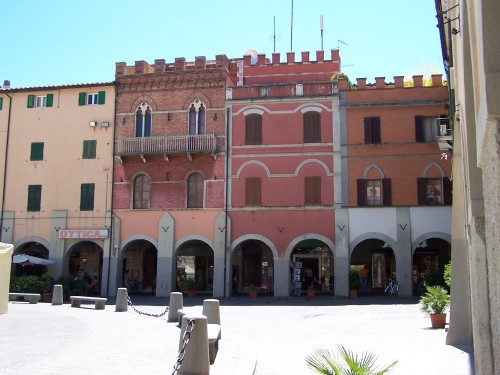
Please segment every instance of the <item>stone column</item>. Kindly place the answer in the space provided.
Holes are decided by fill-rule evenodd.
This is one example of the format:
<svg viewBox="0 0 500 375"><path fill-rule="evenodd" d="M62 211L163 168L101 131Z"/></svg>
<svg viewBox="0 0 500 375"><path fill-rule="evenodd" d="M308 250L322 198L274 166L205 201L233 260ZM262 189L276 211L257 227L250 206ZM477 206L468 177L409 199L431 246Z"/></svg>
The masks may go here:
<svg viewBox="0 0 500 375"><path fill-rule="evenodd" d="M398 251L395 255L396 259L396 268L397 280L399 284L399 291L398 295L402 297L411 297L413 293L412 290L412 256L411 233L410 210L408 207L401 207L396 209L397 233L397 239Z"/></svg>
<svg viewBox="0 0 500 375"><path fill-rule="evenodd" d="M175 274L174 243L174 231L175 223L173 217L168 213L166 213L161 219L159 223L158 234L158 247L156 291L156 296L163 297L169 296L173 289Z"/></svg>
<svg viewBox="0 0 500 375"><path fill-rule="evenodd" d="M288 297L290 293L289 287L290 273L290 268L289 259L279 257L274 259L274 297Z"/></svg>
<svg viewBox="0 0 500 375"><path fill-rule="evenodd" d="M345 297L349 295L349 285L348 278L350 262L349 235L349 226L348 209L339 209L341 208L335 210L335 243L336 247L334 257L334 292L335 296L343 296Z"/></svg>

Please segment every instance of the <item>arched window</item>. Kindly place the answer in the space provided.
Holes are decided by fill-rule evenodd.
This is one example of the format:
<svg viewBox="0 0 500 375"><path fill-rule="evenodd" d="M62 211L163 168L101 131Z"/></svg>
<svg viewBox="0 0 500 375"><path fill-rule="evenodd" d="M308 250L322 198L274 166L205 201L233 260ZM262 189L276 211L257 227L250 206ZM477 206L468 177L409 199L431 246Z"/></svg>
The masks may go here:
<svg viewBox="0 0 500 375"><path fill-rule="evenodd" d="M187 194L187 208L203 208L204 183L204 177L199 173L193 173L188 177Z"/></svg>
<svg viewBox="0 0 500 375"><path fill-rule="evenodd" d="M149 209L150 191L150 184L151 186L150 178L144 174L139 174L133 181L133 209Z"/></svg>
<svg viewBox="0 0 500 375"><path fill-rule="evenodd" d="M140 106L136 109L136 118L135 137L151 137L152 115L150 106L146 102L142 102Z"/></svg>
<svg viewBox="0 0 500 375"><path fill-rule="evenodd" d="M205 134L206 128L206 109L203 103L199 99L195 99L195 101L191 105L189 109L189 135Z"/></svg>

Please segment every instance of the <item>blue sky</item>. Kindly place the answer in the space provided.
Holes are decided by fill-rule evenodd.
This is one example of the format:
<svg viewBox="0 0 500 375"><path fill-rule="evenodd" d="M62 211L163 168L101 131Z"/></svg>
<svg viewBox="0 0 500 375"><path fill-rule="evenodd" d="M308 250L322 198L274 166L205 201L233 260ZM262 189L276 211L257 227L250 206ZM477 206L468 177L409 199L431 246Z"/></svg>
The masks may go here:
<svg viewBox="0 0 500 375"><path fill-rule="evenodd" d="M330 57L329 50L340 46L342 69L353 81L358 77L366 77L370 83L377 77L386 77L386 81L392 81L394 76L422 73L444 73L433 0L293 0L293 33L291 39L291 0L235 0L192 1L151 0L142 2L127 0L2 0L1 20L3 34L0 52L0 85L7 78L13 88L113 81L116 62L124 62L132 66L137 59L153 63L155 59L165 59L168 64L178 57L183 57L192 62L196 56L206 56L209 61L219 54L225 54L230 58L242 57L248 49L254 49L270 57L274 50L274 19L276 32L276 52L281 53L282 62L292 47L298 61L302 51L311 51L311 60L315 60L315 51L321 49L320 18L323 14L323 48Z"/></svg>

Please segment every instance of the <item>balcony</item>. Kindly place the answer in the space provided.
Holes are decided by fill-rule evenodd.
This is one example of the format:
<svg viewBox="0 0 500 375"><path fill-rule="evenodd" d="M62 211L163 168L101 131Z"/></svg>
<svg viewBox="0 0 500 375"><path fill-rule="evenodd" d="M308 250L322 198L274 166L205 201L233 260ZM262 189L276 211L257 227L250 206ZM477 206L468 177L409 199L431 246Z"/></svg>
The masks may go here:
<svg viewBox="0 0 500 375"><path fill-rule="evenodd" d="M438 145L441 151L448 151L453 149L453 138L451 129L449 128L447 124L440 124L439 128Z"/></svg>
<svg viewBox="0 0 500 375"><path fill-rule="evenodd" d="M204 134L202 135L190 135L178 136L156 137L117 138L115 153L121 161L121 156L132 156L136 155L141 157L144 162L147 155L163 155L167 161L169 155L178 154L186 154L191 161L193 153L209 153L215 157L217 146L217 140L215 134Z"/></svg>

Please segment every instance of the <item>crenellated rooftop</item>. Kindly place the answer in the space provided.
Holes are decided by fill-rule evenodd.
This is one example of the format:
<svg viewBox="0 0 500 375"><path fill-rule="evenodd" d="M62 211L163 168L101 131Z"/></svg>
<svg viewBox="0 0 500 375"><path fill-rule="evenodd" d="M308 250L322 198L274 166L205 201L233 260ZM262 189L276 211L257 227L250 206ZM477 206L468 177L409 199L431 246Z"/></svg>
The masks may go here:
<svg viewBox="0 0 500 375"><path fill-rule="evenodd" d="M413 85L405 86L404 76L394 76L394 82L386 82L385 77L376 77L374 83L367 83L367 78L356 78L356 90L360 91L361 90L386 89L419 87L439 87L443 86L442 74L433 74L431 77L431 85L424 85L423 75L412 75ZM341 78L343 79L339 79L339 91L346 91L350 89L348 83L347 79Z"/></svg>

